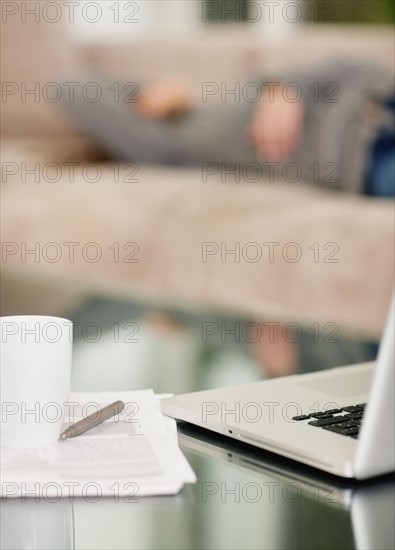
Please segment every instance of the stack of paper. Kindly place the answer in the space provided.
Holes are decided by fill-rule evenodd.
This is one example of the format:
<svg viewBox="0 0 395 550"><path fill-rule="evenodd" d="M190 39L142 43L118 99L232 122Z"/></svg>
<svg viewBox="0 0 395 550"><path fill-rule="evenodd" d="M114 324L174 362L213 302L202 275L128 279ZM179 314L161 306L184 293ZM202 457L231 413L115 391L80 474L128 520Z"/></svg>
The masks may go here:
<svg viewBox="0 0 395 550"><path fill-rule="evenodd" d="M1 474L1 493L3 497L40 497L48 499L82 497L93 502L103 497L133 501L137 500L139 496L173 494L178 493L185 483L196 483L196 477L179 448L175 420L162 416L159 407L160 397L150 390L132 392L72 393L67 406L67 417L63 428L115 401L122 400L126 408L118 415L77 437L62 441L49 448L36 450L26 450L2 449Z"/></svg>

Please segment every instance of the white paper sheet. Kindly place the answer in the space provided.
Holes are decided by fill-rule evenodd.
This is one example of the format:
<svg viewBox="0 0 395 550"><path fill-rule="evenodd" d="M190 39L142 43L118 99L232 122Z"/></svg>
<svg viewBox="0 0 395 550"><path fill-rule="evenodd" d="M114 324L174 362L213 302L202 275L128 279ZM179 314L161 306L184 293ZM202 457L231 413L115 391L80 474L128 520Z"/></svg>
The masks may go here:
<svg viewBox="0 0 395 550"><path fill-rule="evenodd" d="M77 437L62 441L51 447L39 450L24 450L2 449L1 464L1 494L3 498L26 496L48 499L82 497L94 502L102 497L110 497L135 502L139 496L173 494L179 492L184 483L196 483L196 477L178 446L175 421L162 416L159 408L160 396L155 396L151 389L132 392L72 393L69 400L65 427L117 400L123 400L126 406L122 413Z"/></svg>

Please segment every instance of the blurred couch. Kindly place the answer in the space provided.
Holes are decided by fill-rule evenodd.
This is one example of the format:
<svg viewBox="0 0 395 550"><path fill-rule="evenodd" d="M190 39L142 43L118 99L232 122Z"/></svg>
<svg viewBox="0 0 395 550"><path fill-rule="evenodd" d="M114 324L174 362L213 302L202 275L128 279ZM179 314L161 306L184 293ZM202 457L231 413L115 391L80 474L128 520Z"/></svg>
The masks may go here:
<svg viewBox="0 0 395 550"><path fill-rule="evenodd" d="M113 160L104 160L94 143L84 135L59 104L41 100L21 102L19 92L3 100L2 193L2 314L37 313L65 315L89 296L99 295L181 308L244 315L254 318L303 323L337 323L343 332L374 340L380 335L393 285L393 202L334 193L301 183L267 182L232 184L222 182L219 174L203 183L201 169L139 166L136 182L116 181ZM16 84L74 80L93 73L118 81L146 82L164 76L181 75L199 88L202 82L236 82L279 66L297 68L338 56L372 60L393 70L392 33L391 29L308 25L288 43L267 46L257 35L240 28L205 29L188 38L142 39L125 44L76 45L60 25L3 23L2 67L3 81ZM202 243L224 243L227 250L250 243L267 243L280 242L279 252L286 243L297 242L304 254L298 263L285 262L280 251L272 263L264 259L255 263L216 254L202 261ZM323 262L331 247L315 263L311 247L315 244L336 243L338 263ZM101 174L95 183L85 177L88 163ZM70 162L74 163L72 179L70 173Z"/></svg>

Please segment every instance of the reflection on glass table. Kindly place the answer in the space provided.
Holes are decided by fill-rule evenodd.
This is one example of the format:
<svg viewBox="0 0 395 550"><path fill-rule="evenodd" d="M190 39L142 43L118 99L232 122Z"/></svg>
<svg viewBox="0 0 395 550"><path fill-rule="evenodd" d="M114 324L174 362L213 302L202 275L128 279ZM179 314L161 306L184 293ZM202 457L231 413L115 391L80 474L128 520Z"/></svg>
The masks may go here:
<svg viewBox="0 0 395 550"><path fill-rule="evenodd" d="M173 497L127 498L80 498L70 502L66 500L8 500L2 503L2 520L1 549L28 550L60 549L69 550L178 549L332 549L394 549L394 480L390 475L365 482L344 481L250 446L223 438L187 424L179 424L179 439L181 447L199 478L196 485L186 486L181 493Z"/></svg>
<svg viewBox="0 0 395 550"><path fill-rule="evenodd" d="M180 423L179 438L181 447L197 476L199 482L185 487L177 496L133 499L81 498L72 502L62 499L36 501L30 498L24 501L11 499L1 503L1 549L36 550L238 549L374 549L394 548L393 518L394 514L394 481L388 477L364 483L343 485L339 480L249 446ZM223 319L209 315L189 321L182 319L178 327L160 327L146 312L128 304L107 301L94 303L75 317L76 329L74 351L73 389L77 391L127 390L153 387L155 391L179 393L253 381L263 378L263 373L254 362L246 345L214 338L202 341L202 325L206 322L221 324ZM323 368L322 356L318 362L311 349L309 363ZM351 363L351 358L342 356L342 362ZM131 330L139 330L130 342ZM117 337L116 327L124 331Z"/></svg>
<svg viewBox="0 0 395 550"><path fill-rule="evenodd" d="M181 447L188 458L191 454L211 458L210 466L221 464L218 477L213 475L210 482L199 479L202 495L202 503L206 503L211 510L214 524L220 507L233 507L252 512L239 522L236 515L228 523L229 545L208 545L204 547L237 548L232 542L242 537L246 548L321 548L390 549L395 547L395 533L393 520L395 512L395 482L393 476L384 476L365 482L341 479L245 444L236 442L185 423L179 423L179 439ZM268 515L274 523L260 531L261 541L249 537L249 533L255 533L264 526ZM223 477L226 470L225 463L232 472L231 478Z"/></svg>

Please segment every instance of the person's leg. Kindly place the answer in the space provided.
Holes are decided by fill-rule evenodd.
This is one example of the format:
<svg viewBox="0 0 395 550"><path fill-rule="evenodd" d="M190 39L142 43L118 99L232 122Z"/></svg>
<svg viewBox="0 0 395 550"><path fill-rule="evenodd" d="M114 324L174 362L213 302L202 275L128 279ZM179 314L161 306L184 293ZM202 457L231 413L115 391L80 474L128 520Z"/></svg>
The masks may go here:
<svg viewBox="0 0 395 550"><path fill-rule="evenodd" d="M200 167L205 162L228 163L244 163L254 161L256 156L244 136L243 130L249 119L253 105L246 103L203 105L173 119L157 120L147 118L138 114L133 103L115 102L108 82L102 81L102 96L98 102L88 102L79 91L82 86L77 89L74 100L63 103L82 129L91 136L113 158L120 160L153 164Z"/></svg>
<svg viewBox="0 0 395 550"><path fill-rule="evenodd" d="M395 197L395 140L394 136L383 136L376 142L373 153L373 159L368 181L368 194L377 197L386 198Z"/></svg>
<svg viewBox="0 0 395 550"><path fill-rule="evenodd" d="M377 197L388 198L395 196L395 131L393 127L392 130L388 129L383 131L377 138L372 151L371 162L366 179L366 190L367 194ZM388 101L384 105L387 111L392 117L395 125L395 98L393 97Z"/></svg>

